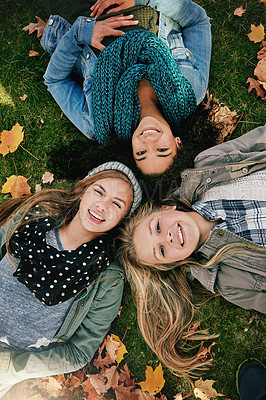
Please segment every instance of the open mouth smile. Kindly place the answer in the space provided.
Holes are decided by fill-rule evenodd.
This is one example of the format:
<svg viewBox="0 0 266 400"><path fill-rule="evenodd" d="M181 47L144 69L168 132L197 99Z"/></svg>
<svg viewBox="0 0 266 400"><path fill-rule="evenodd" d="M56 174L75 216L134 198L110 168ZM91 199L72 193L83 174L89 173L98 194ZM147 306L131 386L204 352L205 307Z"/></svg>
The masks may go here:
<svg viewBox="0 0 266 400"><path fill-rule="evenodd" d="M180 225L178 223L178 228L177 228L179 239L181 246L182 248L184 245L184 239L182 229Z"/></svg>
<svg viewBox="0 0 266 400"><path fill-rule="evenodd" d="M160 131L154 128L146 128L141 132L140 136L142 136L144 134L149 134L160 133Z"/></svg>
<svg viewBox="0 0 266 400"><path fill-rule="evenodd" d="M100 223L105 221L105 219L103 219L100 215L93 211L89 209L88 211L89 217L93 222Z"/></svg>

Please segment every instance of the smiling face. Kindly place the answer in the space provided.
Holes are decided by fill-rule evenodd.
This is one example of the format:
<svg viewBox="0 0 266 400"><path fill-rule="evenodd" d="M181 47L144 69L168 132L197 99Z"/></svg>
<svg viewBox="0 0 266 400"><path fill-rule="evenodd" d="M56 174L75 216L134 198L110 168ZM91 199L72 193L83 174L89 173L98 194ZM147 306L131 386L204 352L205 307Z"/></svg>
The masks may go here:
<svg viewBox="0 0 266 400"><path fill-rule="evenodd" d="M137 226L133 235L133 241L137 257L143 262L147 264L165 264L177 261L183 260L191 255L199 246L201 239L201 233L199 224L197 218L197 213L193 212L186 212L178 211L173 208L152 213L150 216L142 220Z"/></svg>
<svg viewBox="0 0 266 400"><path fill-rule="evenodd" d="M134 159L139 169L146 174L159 174L164 172L171 164L180 146L180 139L174 137L170 128L167 122L150 116L145 116L140 122L132 137L132 146Z"/></svg>
<svg viewBox="0 0 266 400"><path fill-rule="evenodd" d="M106 178L98 180L86 189L81 199L78 213L77 213L76 218L79 222L80 226L85 232L98 234L106 232L115 227L127 213L132 203L132 191L129 183L119 178Z"/></svg>

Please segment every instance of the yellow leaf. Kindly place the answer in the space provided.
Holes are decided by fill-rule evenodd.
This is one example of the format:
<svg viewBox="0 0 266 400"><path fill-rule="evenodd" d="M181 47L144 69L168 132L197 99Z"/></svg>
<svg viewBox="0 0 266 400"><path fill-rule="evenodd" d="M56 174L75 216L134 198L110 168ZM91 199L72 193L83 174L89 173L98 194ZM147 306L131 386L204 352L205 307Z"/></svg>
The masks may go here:
<svg viewBox="0 0 266 400"><path fill-rule="evenodd" d="M235 9L234 14L235 15L241 17L242 15L246 10L241 6L241 7Z"/></svg>
<svg viewBox="0 0 266 400"><path fill-rule="evenodd" d="M248 34L247 35L249 38L249 40L255 42L255 43L260 42L264 39L264 36L265 34L263 25L261 24L256 27L254 24L251 24L251 32Z"/></svg>
<svg viewBox="0 0 266 400"><path fill-rule="evenodd" d="M31 194L30 187L27 182L27 180L25 177L21 176L12 175L11 177L7 178L7 182L3 185L2 189L2 193L11 193L13 199L14 198L21 197L25 194Z"/></svg>
<svg viewBox="0 0 266 400"><path fill-rule="evenodd" d="M196 397L201 399L202 400L212 400L210 399L215 398L218 396L224 396L223 394L219 394L212 386L215 381L213 380L207 380L203 381L201 377L200 379L195 382L195 386L194 393Z"/></svg>
<svg viewBox="0 0 266 400"><path fill-rule="evenodd" d="M23 130L24 128L17 123L10 129L12 130L8 131L4 130L0 133L0 142L1 140L0 147L0 153L4 156L10 152L12 153L16 151L19 145L23 139L24 137Z"/></svg>
<svg viewBox="0 0 266 400"><path fill-rule="evenodd" d="M161 362L158 367L153 371L152 367L148 366L146 368L146 380L142 382L139 383L143 391L147 391L149 394L154 395L160 392L164 385L165 381L163 377L163 372L161 364Z"/></svg>
<svg viewBox="0 0 266 400"><path fill-rule="evenodd" d="M123 359L124 358L124 354L128 352L125 345L122 343L118 336L111 334L112 339L120 343L121 348L120 346L116 351L116 353L117 359L116 357L117 367Z"/></svg>

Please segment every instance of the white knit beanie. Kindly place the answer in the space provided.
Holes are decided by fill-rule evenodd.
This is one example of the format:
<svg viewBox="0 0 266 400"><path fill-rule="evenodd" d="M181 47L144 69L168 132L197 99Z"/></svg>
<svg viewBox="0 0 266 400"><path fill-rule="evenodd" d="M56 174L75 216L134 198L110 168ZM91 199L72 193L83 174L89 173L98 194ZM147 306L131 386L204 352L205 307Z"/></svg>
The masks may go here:
<svg viewBox="0 0 266 400"><path fill-rule="evenodd" d="M132 171L125 165L117 161L111 161L104 163L93 169L92 169L84 179L85 179L98 173L103 171L110 170L116 170L121 172L128 177L132 186L133 190L133 201L130 209L128 213L128 215L130 215L137 209L140 204L142 197L142 190L140 185L137 179Z"/></svg>

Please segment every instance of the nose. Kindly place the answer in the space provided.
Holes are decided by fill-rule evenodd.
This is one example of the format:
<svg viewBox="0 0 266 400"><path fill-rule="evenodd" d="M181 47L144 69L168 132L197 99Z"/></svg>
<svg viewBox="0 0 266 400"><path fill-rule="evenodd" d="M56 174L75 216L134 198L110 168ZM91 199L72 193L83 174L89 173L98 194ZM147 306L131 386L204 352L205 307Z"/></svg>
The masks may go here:
<svg viewBox="0 0 266 400"><path fill-rule="evenodd" d="M158 140L160 136L156 133L149 133L145 134L145 133L141 136L140 137L141 141L146 144L152 143L156 143Z"/></svg>
<svg viewBox="0 0 266 400"><path fill-rule="evenodd" d="M171 246L173 243L173 236L170 230L167 232L167 241Z"/></svg>
<svg viewBox="0 0 266 400"><path fill-rule="evenodd" d="M105 212L105 214L108 210L108 202L104 200L100 200L102 201L98 201L96 205L98 211L103 212Z"/></svg>

